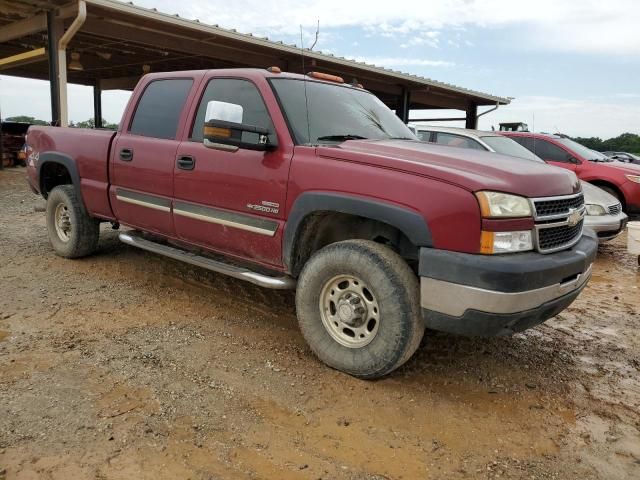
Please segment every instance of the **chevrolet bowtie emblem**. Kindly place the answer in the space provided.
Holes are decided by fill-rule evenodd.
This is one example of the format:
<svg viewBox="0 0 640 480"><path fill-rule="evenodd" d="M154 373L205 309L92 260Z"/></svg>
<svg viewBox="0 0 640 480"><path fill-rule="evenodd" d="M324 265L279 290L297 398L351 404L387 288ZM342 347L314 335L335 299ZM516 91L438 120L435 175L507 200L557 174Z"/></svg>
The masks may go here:
<svg viewBox="0 0 640 480"><path fill-rule="evenodd" d="M568 225L572 227L576 226L582 219L583 217L583 212L578 210L573 210L570 214L567 220Z"/></svg>

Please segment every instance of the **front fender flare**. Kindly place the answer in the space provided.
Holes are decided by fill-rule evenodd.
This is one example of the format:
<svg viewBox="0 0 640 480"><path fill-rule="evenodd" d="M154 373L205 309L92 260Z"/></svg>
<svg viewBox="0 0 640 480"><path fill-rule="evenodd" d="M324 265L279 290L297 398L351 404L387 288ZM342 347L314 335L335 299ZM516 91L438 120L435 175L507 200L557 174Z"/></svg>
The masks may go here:
<svg viewBox="0 0 640 480"><path fill-rule="evenodd" d="M308 215L318 212L335 212L349 214L378 221L393 226L403 233L413 244L419 247L432 247L432 237L426 221L421 214L412 210L380 200L331 192L305 192L296 199L289 213L284 232L283 245L283 260L286 267L290 270L293 264L294 246L298 232L304 220Z"/></svg>

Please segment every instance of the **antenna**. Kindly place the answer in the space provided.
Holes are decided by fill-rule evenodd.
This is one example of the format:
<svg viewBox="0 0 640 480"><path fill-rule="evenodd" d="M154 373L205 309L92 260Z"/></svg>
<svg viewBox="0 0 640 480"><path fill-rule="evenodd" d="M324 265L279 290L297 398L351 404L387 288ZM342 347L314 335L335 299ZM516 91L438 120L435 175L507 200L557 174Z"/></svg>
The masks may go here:
<svg viewBox="0 0 640 480"><path fill-rule="evenodd" d="M311 138L310 130L309 109L308 105L307 82L305 66L304 41L303 38L303 28L300 24L301 49L302 67L303 81L304 85L305 105L308 137L308 141L310 144ZM317 24L317 28L315 34L315 39L309 50L310 52L314 48L318 40L319 36L319 18Z"/></svg>

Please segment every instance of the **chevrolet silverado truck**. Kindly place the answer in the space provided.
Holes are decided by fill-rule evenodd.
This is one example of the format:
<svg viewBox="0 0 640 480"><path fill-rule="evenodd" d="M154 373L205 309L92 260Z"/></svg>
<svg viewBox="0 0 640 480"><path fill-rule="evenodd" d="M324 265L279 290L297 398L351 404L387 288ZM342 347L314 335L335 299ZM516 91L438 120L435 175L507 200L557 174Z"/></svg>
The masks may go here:
<svg viewBox="0 0 640 480"><path fill-rule="evenodd" d="M575 173L488 152L457 149L421 143L390 109L359 85L345 84L341 78L323 73L291 74L272 68L174 72L144 75L133 93L117 131L32 126L28 133L28 179L33 190L47 200L46 221L50 242L57 255L75 259L96 251L101 221L124 227L118 237L127 244L270 288L296 290L296 308L300 329L314 353L329 366L363 379L385 376L408 360L419 346L426 328L467 335L506 335L540 324L569 306L587 284L598 245L594 233L583 229L585 205Z"/></svg>

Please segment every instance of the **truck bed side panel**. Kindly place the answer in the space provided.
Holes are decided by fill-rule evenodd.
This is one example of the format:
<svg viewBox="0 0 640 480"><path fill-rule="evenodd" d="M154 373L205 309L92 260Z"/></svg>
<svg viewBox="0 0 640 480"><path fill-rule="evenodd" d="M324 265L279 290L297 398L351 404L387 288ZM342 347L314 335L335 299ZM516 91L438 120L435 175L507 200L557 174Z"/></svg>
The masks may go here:
<svg viewBox="0 0 640 480"><path fill-rule="evenodd" d="M50 127L31 127L28 134L28 142L32 149L41 157L44 152L56 152L65 154L73 159L77 167L80 180L80 189L86 209L93 216L110 219L115 218L109 202L108 193L109 180L108 169L109 148L117 132L102 130Z"/></svg>

